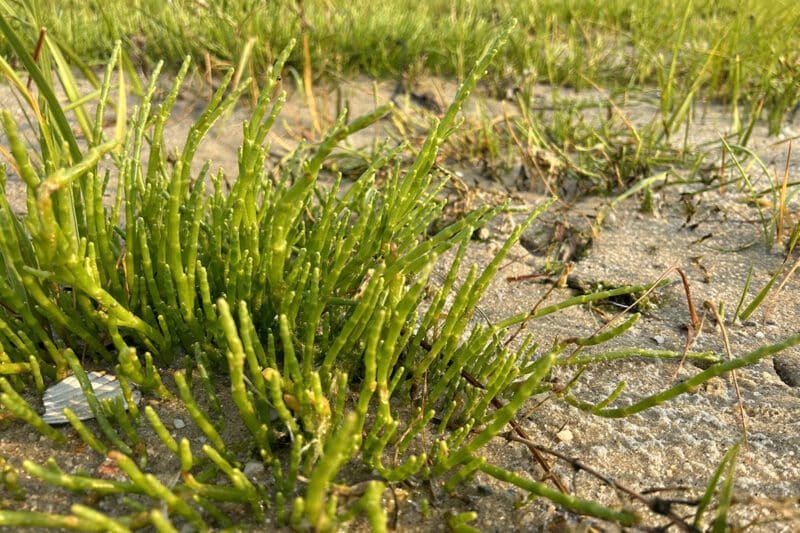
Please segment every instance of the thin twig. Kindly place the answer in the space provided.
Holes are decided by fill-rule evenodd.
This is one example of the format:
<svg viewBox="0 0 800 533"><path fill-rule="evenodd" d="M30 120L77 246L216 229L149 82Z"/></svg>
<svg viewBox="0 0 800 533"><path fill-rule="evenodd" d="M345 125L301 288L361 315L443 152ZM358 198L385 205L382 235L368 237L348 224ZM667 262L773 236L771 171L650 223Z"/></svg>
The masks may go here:
<svg viewBox="0 0 800 533"><path fill-rule="evenodd" d="M736 371L732 370L731 377L733 382L738 404L738 419L741 425L742 435L746 447L749 448L747 437L747 414L744 408L743 402L738 382ZM706 301L705 304L708 309L710 309L720 329L725 349L728 359L732 359L733 357L728 335L722 318L716 306L710 301Z"/></svg>
<svg viewBox="0 0 800 533"><path fill-rule="evenodd" d="M698 328L700 324L691 296L688 280L683 270L679 268L675 268L675 269L681 277L686 295L687 299L687 303L689 308L691 320L691 324L694 328Z"/></svg>
<svg viewBox="0 0 800 533"><path fill-rule="evenodd" d="M659 498L648 498L587 465L580 460L566 455L562 453L535 443L528 438L518 436L508 433L506 439L524 444L530 449L535 449L541 454L551 455L568 463L574 470L582 470L601 481L610 487L629 496L634 499L646 505L652 512L666 517L677 527L683 531L694 533L699 533L698 529L687 523L671 509L672 503L678 503L692 505L697 502L684 500L676 501Z"/></svg>
<svg viewBox="0 0 800 533"><path fill-rule="evenodd" d="M37 43L35 47L33 55L33 59L34 63L38 63L41 51L47 31L46 27L41 27L38 38ZM32 80L31 76L29 74L26 86L27 90L30 91Z"/></svg>
<svg viewBox="0 0 800 533"><path fill-rule="evenodd" d="M683 354L680 361L673 374L672 380L676 379L678 374L682 368L692 344L702 329L702 323L698 318L691 295L688 280L682 269L673 266L674 269L681 277L685 293L690 314L690 324L687 324L687 339L685 345Z"/></svg>

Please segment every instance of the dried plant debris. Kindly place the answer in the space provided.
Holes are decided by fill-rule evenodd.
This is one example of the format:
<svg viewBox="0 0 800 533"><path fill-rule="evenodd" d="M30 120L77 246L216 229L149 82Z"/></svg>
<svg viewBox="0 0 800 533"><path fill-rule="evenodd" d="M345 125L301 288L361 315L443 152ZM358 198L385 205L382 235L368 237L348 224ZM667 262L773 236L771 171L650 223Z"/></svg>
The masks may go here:
<svg viewBox="0 0 800 533"><path fill-rule="evenodd" d="M68 423L68 419L64 414L64 409L69 408L79 420L87 420L95 417L77 378L72 375L48 388L43 394L44 413L41 418L47 423L53 425ZM104 372L88 372L87 376L97 399L101 403L105 400L112 401L117 398L123 398L123 391L115 375ZM137 389L131 388L133 402L138 403L141 397Z"/></svg>

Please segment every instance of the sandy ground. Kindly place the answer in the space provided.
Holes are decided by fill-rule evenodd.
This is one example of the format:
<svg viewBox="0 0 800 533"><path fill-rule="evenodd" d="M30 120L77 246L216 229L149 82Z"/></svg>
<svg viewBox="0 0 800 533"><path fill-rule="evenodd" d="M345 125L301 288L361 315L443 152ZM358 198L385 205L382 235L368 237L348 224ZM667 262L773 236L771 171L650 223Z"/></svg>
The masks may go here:
<svg viewBox="0 0 800 533"><path fill-rule="evenodd" d="M800 419L800 350L793 348L736 372L738 396L731 375L715 378L694 392L622 420L588 415L556 398L533 398L520 422L535 442L578 460L633 491L651 498L690 500L700 496L719 461L744 433L737 409L743 405L747 438L737 465L732 523L756 531L795 531L800 529ZM513 250L481 304L482 319L496 320L534 308L544 298L548 304L579 294L582 287L652 283L672 267L684 270L703 326L690 349L726 356L722 335L705 303L717 307L723 302L729 319L740 298L751 266L753 271L747 304L785 262L785 252L767 245L756 209L735 186L692 195L692 186L655 184L653 213L641 213L641 195L611 206L611 199L591 197L568 203L558 203L535 224ZM569 514L544 499L528 501L522 491L479 474L449 495L438 484L400 485L385 494L393 525L402 531L446 531L444 514L475 510L480 515L472 525L484 531L524 531L617 530L615 526ZM627 386L611 407L627 405L702 371L690 362L642 357L590 365L571 391L579 400L600 402L623 380ZM666 276L672 283L654 294L655 304L629 332L585 354L632 348L684 351L690 319L681 279L674 270ZM763 305L746 321L725 324L732 358L800 332L800 281L790 276L780 291L774 289ZM65 472L99 472L105 463L70 430L62 429L69 444L57 448L24 424L6 420L1 423L0 456L18 468L24 458L42 464L51 456ZM517 169L500 180L486 180L479 169L443 160L441 164L461 176L469 192L455 188L449 193L463 203L498 202L510 197L517 205L535 206L547 198L536 185L520 181ZM28 498L20 503L0 489L0 507L65 513L77 501L113 514L120 502L114 498L96 499L44 486L22 471L20 483ZM615 310L607 308L576 307L531 322L528 326L542 348L567 337L587 336L602 326ZM552 467L574 496L597 499L610 506L636 508L647 526L666 525L668 519L650 512L590 474L551 457ZM338 98L357 115L388 99L395 85L360 79L343 82L339 92L317 100L322 123L332 121ZM247 110L240 107L216 127L202 146L198 164L209 158L230 176L236 175L236 151ZM272 136L273 155L280 159L301 138L315 138L305 102L295 94L289 101ZM538 480L543 474L524 445L497 437L481 453L487 460L523 476ZM140 429L148 452L147 468L166 483L175 483L180 469L177 459L165 450L146 423ZM144 398L174 429L173 434L199 445L204 438L178 403ZM487 238L473 243L466 264L486 265L514 223L511 216L494 221ZM726 131L727 111L710 105L697 111L691 143L700 143ZM200 93L178 101L166 137L179 147L204 98ZM788 147L757 126L751 146L771 170L782 173ZM549 291L556 280L544 275L549 246L555 243L558 257L575 262L567 287ZM356 147L366 146L393 128L389 120L349 141ZM18 178L8 177L7 192L17 210L24 210L24 192ZM432 80L427 89L444 102L453 93L453 84ZM625 112L644 121L656 110L646 102L633 105ZM484 99L481 103L488 113L515 112L513 105ZM563 385L575 377L575 366L556 368L552 378ZM690 517L694 507L674 504L671 509L679 517ZM796 182L800 159L792 157L790 175ZM226 430L235 441L242 428L230 423ZM604 220L591 240L591 228L601 212ZM577 242L586 251L578 256L569 255ZM431 516L424 516L422 499L430 501ZM269 478L264 472L253 471L254 480ZM589 93L574 98L601 98ZM9 102L6 86L1 101ZM358 521L349 527L365 529ZM763 175L757 189L765 187Z"/></svg>

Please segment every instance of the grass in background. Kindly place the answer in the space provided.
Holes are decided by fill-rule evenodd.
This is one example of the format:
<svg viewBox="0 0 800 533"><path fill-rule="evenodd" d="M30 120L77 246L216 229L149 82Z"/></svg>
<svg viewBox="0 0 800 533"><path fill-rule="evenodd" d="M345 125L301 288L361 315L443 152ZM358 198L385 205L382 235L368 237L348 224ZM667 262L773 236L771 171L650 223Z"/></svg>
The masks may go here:
<svg viewBox="0 0 800 533"><path fill-rule="evenodd" d="M548 182L566 175L579 182L578 192L621 192L652 171L679 165L698 170L709 152L690 154L684 138L699 102L715 101L731 109L730 133L738 146L746 146L757 119L767 117L770 133L779 133L786 116L800 100L800 15L790 1L621 1L478 2L474 0L417 2L403 0L377 5L361 0L334 5L324 1L254 1L198 2L194 1L62 2L54 9L49 2L0 0L0 9L33 49L41 27L47 27L50 44L91 79L95 68L105 63L117 38L122 40L129 77L137 89L135 73L149 73L158 61L165 61L168 70L176 71L186 55L192 56L198 75L212 85L224 69L236 68L232 87L249 78L253 101L278 53L294 37L300 42L287 60L286 69L293 82L303 89L317 134L321 130L311 90L315 84L359 73L401 80L408 89L417 78L432 74L463 79L483 44L493 38L502 21L515 17L521 24L497 59L501 67L485 74L482 83L489 94L518 102L522 117L502 124L493 117L454 136L470 149L457 159L480 160L488 175L497 177L509 171L512 159L497 149L516 144L531 181L544 181L548 190L558 191ZM654 93L661 116L650 124L634 128L616 106ZM558 93L564 87L597 91L599 100L589 105L595 109L579 108ZM551 86L553 114L536 113L532 95L537 83ZM601 115L605 107L614 127L585 117ZM545 168L537 168L539 155L546 155ZM0 51L8 53L8 44L0 40Z"/></svg>
<svg viewBox="0 0 800 533"><path fill-rule="evenodd" d="M732 0L659 2L598 1L480 2L475 0L418 2L403 0L379 4L356 0L335 6L325 1L285 2L234 0L223 2L172 1L88 2L65 1L54 8L50 2L2 0L0 7L21 32L32 40L42 26L71 56L99 66L105 62L118 38L140 67L149 72L160 59L176 70L188 54L198 66L219 69L239 66L262 83L269 68L289 40L307 35L312 71L319 78L359 72L382 78L395 77L406 71L463 78L484 44L494 37L501 22L513 16L521 25L497 60L501 68L487 74L484 82L499 93L510 85L525 90L538 82L581 88L591 87L588 80L610 89L637 86L659 87L666 111L678 105L695 84L706 96L736 105L763 99L766 107L781 116L797 99L800 15L789 1ZM287 66L302 77L305 53L300 45L287 60ZM0 42L0 52L9 53L8 44Z"/></svg>

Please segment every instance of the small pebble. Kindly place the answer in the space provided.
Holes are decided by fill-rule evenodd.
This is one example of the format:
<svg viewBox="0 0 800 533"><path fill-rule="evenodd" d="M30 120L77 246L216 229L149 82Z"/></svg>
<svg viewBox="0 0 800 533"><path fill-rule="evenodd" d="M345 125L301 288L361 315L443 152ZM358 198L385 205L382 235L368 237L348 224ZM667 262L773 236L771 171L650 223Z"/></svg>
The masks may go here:
<svg viewBox="0 0 800 533"><path fill-rule="evenodd" d="M180 418L176 418L173 420L173 424L176 429L181 429L185 427L186 426L185 422L181 419Z"/></svg>
<svg viewBox="0 0 800 533"><path fill-rule="evenodd" d="M486 485L480 484L477 487L477 489L478 493L483 496L487 496L493 494L493 491L491 487Z"/></svg>
<svg viewBox="0 0 800 533"><path fill-rule="evenodd" d="M247 477L251 477L255 475L259 474L263 472L265 468L263 462L255 461L248 461L244 466L243 472Z"/></svg>
<svg viewBox="0 0 800 533"><path fill-rule="evenodd" d="M569 429L565 429L557 433L556 437L557 437L559 441L564 442L571 442L573 439L573 434Z"/></svg>
<svg viewBox="0 0 800 533"><path fill-rule="evenodd" d="M665 338L664 337L660 335L657 335L653 337L653 340L659 345L663 344L665 342Z"/></svg>
<svg viewBox="0 0 800 533"><path fill-rule="evenodd" d="M484 227L482 227L473 233L473 239L480 241L486 241L490 238L490 233L488 229Z"/></svg>

